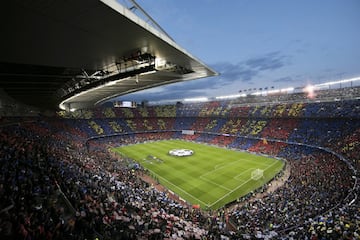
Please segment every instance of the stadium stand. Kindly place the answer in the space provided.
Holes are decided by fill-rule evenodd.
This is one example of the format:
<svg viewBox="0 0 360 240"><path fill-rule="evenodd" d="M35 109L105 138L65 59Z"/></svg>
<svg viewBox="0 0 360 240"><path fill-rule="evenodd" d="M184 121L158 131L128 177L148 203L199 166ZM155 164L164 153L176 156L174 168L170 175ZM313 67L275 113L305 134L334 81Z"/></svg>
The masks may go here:
<svg viewBox="0 0 360 240"><path fill-rule="evenodd" d="M1 118L0 139L1 176L0 181L0 239L255 239L359 239L360 229L360 205L358 197L359 187L360 100L324 101L309 102L301 96L288 96L287 101L264 105L274 97L260 97L258 103L254 97L246 106L239 104L242 100L176 105L139 107L130 109L104 108L91 109L78 112L59 112L57 117L20 117L6 116ZM289 171L288 179L283 171L275 179L285 181L271 191L273 182L215 211L204 211L179 202L167 194L167 190L157 188L145 179L147 172L130 159L109 154L108 147L173 138L185 139L214 144L230 148L240 149L286 159ZM358 92L357 88L344 90L328 90L318 95L335 97L344 92ZM196 131L193 136L181 134L183 129Z"/></svg>
<svg viewBox="0 0 360 240"><path fill-rule="evenodd" d="M171 239L312 239L344 239L349 240L360 239L360 203L359 199L360 141L360 87L352 86L319 90L311 99L299 88L292 94L274 93L273 89L266 94L255 95L252 90L245 96L230 100L210 100L206 102L180 102L162 105L140 104L133 108L114 107L113 103L100 105L105 99L161 85L213 76L218 74L184 50L133 0L123 6L115 1L82 0L74 1L36 1L3 1L0 19L3 24L0 69L0 239L46 240ZM196 204L187 203L160 185L157 178L133 160L110 152L108 148L165 139L179 139L216 145L227 148L269 156L286 161L286 167L272 181L216 210L202 209ZM31 43L31 47L24 47L24 43ZM60 108L65 111L47 111ZM183 134L184 130L194 134Z"/></svg>

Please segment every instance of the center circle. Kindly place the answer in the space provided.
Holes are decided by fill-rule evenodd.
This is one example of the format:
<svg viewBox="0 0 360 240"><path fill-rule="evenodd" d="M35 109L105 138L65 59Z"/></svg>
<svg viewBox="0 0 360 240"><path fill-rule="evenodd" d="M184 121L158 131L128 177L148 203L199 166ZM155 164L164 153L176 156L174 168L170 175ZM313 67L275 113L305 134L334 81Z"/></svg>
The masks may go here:
<svg viewBox="0 0 360 240"><path fill-rule="evenodd" d="M183 157L188 156L190 156L194 154L193 150L187 149L173 149L169 151L169 154L173 156Z"/></svg>

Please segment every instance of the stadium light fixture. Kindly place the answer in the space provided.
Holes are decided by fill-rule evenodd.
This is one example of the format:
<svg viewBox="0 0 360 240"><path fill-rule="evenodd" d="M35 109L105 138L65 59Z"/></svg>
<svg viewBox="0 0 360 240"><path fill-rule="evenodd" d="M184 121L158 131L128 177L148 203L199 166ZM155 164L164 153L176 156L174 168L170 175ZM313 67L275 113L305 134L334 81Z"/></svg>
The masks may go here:
<svg viewBox="0 0 360 240"><path fill-rule="evenodd" d="M108 82L104 84L106 86L110 86L118 84L117 83L117 81L112 81Z"/></svg>
<svg viewBox="0 0 360 240"><path fill-rule="evenodd" d="M315 90L315 86L311 85L306 86L304 89L303 87L303 92L307 93L307 97L311 99L315 97L316 95L314 91Z"/></svg>
<svg viewBox="0 0 360 240"><path fill-rule="evenodd" d="M166 60L162 58L158 57L156 58L155 59L155 68L158 69L156 68L161 68L165 67L166 63Z"/></svg>
<svg viewBox="0 0 360 240"><path fill-rule="evenodd" d="M183 100L186 102L203 102L208 101L208 98L204 97L200 97L196 98L187 98Z"/></svg>
<svg viewBox="0 0 360 240"><path fill-rule="evenodd" d="M251 95L257 96L262 95L266 92L253 92L255 93L251 93Z"/></svg>
<svg viewBox="0 0 360 240"><path fill-rule="evenodd" d="M224 99L232 99L240 97L246 97L246 94L237 94L233 95L221 96L215 97L215 99L221 99L219 100Z"/></svg>
<svg viewBox="0 0 360 240"><path fill-rule="evenodd" d="M251 94L251 95L256 96L266 96L270 94L274 94L279 93L286 94L294 91L296 89L293 87L287 87L289 88L278 89L270 90L260 91L252 93Z"/></svg>
<svg viewBox="0 0 360 240"><path fill-rule="evenodd" d="M290 87L288 88L280 89L280 92L287 92L285 93L293 92L294 91L294 87Z"/></svg>
<svg viewBox="0 0 360 240"><path fill-rule="evenodd" d="M356 77L354 78L346 79L335 81L327 82L319 84L313 85L317 88L327 87L333 85L346 83L360 81L360 77Z"/></svg>
<svg viewBox="0 0 360 240"><path fill-rule="evenodd" d="M275 94L280 92L280 90L278 89L273 89L275 90L270 90L266 92L269 94Z"/></svg>
<svg viewBox="0 0 360 240"><path fill-rule="evenodd" d="M151 70L153 71L144 72L139 74L140 76L152 74L158 72L155 70Z"/></svg>

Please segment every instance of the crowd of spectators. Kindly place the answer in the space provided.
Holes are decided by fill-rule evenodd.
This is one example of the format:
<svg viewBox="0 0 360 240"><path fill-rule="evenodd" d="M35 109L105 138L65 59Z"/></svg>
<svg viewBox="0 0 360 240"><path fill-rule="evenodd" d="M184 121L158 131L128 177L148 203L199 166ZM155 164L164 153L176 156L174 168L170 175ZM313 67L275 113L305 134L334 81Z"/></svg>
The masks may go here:
<svg viewBox="0 0 360 240"><path fill-rule="evenodd" d="M289 161L291 172L290 177L282 187L260 199L250 202L232 212L232 219L236 224L238 232L252 236L256 235L267 236L281 236L284 231L295 239L302 239L316 237L319 239L341 239L345 233L358 231L359 223L352 222L352 219L342 219L344 224L340 225L339 220L345 216L338 215L331 222L327 223L321 231L313 228L314 223L319 221L319 215L331 209L336 205L341 203L346 196L353 185L354 181L351 177L352 175L345 164L340 162L330 154L316 153L317 154L303 156L302 158L294 161ZM358 214L356 211L352 213L356 216ZM348 227L344 226L348 223Z"/></svg>
<svg viewBox="0 0 360 240"><path fill-rule="evenodd" d="M291 105L247 108L247 114L254 113L248 120L237 121L235 112L227 108L226 114L232 113L232 119L210 118L210 114L221 115L218 110L225 107L221 104L210 103L205 109L182 106L180 111L174 107L164 107L125 113L132 118L115 119L112 111L104 110L109 118L85 119L35 119L19 124L10 124L0 129L0 239L203 239L360 239L360 203L357 195L359 188L352 189L359 176L335 152L341 154L359 172L359 143L358 102L350 101L350 107L342 103L325 103L316 105ZM190 137L180 133L182 129L200 130L190 140L217 144L227 147L265 153L286 159L291 171L289 179L275 191L263 195L263 198L253 199L254 193L247 196L248 200L229 209L207 212L177 202L170 197L166 191L161 191L141 178L146 172L131 160L112 156L107 153L108 145L129 144L150 140ZM335 106L335 118L325 116ZM268 119L254 116L274 116L283 118ZM200 119L193 116L194 111L204 116ZM150 116L144 121L138 121L140 116ZM162 114L160 119L155 119L158 110ZM164 126L156 132L156 124ZM95 137L92 142L85 143L90 137ZM323 115L319 118L313 118L319 112ZM183 115L174 117L175 112ZM113 136L105 139L110 132ZM265 186L261 191L267 191Z"/></svg>
<svg viewBox="0 0 360 240"><path fill-rule="evenodd" d="M1 202L0 236L4 239L151 239L179 238L190 239L201 239L209 234L209 227L214 223L203 216L199 210L184 206L169 198L166 192L159 191L148 183L141 179L142 169L134 169L134 164L131 160L114 158L104 152L94 152L90 155L84 150L74 149L70 146L64 148L60 145L19 126L15 126L0 131L1 139L0 145L1 151L1 177L0 182Z"/></svg>

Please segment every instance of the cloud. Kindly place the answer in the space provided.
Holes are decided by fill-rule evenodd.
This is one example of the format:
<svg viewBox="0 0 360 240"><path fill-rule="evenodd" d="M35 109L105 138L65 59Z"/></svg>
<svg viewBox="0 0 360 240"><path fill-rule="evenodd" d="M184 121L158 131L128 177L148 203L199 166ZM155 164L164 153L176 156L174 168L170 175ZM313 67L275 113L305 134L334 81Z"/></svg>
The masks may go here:
<svg viewBox="0 0 360 240"><path fill-rule="evenodd" d="M192 80L181 82L176 83L164 86L163 86L165 90L172 91L191 91L209 89L216 89L219 81L218 77L211 77L209 78L205 78Z"/></svg>
<svg viewBox="0 0 360 240"><path fill-rule="evenodd" d="M232 88L240 82L249 85L253 85L255 79L263 73L281 68L287 65L289 57L283 55L279 52L272 52L263 55L235 63L229 62L221 62L209 65L216 71L219 72L219 76L193 80L170 84L159 87L153 90L150 89L129 95L127 96L138 99L136 101L147 99L152 101L165 100L189 98L196 96L206 96L211 93L220 92L220 90ZM275 82L284 82L290 80L294 80L289 77L285 78L276 79Z"/></svg>
<svg viewBox="0 0 360 240"><path fill-rule="evenodd" d="M242 63L235 63L223 62L221 63L213 64L212 67L213 68L220 73L219 79L221 79L221 83L224 84L230 84L235 81L240 81L238 80L245 82L251 81L253 77L255 77L258 73L258 71L250 68L248 68Z"/></svg>
<svg viewBox="0 0 360 240"><path fill-rule="evenodd" d="M202 79L175 83L158 87L153 89L149 89L138 92L132 93L125 96L119 97L122 99L137 101L139 102L145 100L149 100L153 101L181 99L186 98L190 98L196 96L206 96L209 90L212 83L213 79L210 78L206 79Z"/></svg>
<svg viewBox="0 0 360 240"><path fill-rule="evenodd" d="M278 69L282 67L286 64L286 60L288 58L285 56L280 54L280 52L272 52L263 56L252 58L246 61L245 64L251 69L256 69L260 71L269 70L273 70Z"/></svg>
<svg viewBox="0 0 360 240"><path fill-rule="evenodd" d="M274 52L268 53L262 56L258 56L244 61L236 63L224 62L213 64L211 67L220 73L220 77L221 81L218 81L222 84L230 84L236 81L240 81L250 83L255 77L259 76L262 72L279 69L289 64L290 57L282 54L278 51Z"/></svg>
<svg viewBox="0 0 360 240"><path fill-rule="evenodd" d="M273 80L273 82L279 83L286 82L293 82L296 80L289 76L286 77L284 77Z"/></svg>

